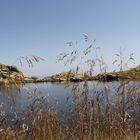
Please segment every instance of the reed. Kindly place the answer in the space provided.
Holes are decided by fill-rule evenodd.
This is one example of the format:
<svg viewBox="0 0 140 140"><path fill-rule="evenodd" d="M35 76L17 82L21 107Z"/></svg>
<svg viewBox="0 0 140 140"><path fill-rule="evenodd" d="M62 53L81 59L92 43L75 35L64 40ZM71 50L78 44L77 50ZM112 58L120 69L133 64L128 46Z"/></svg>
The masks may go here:
<svg viewBox="0 0 140 140"><path fill-rule="evenodd" d="M59 109L56 105L52 105L50 101L49 102L49 97L45 97L38 94L38 89L34 89L33 91L29 91L29 97L30 103L27 109L22 112L19 117L16 112L14 112L14 100L11 95L7 95L12 102L13 102L11 110L14 114L12 121L8 121L8 116L3 108L3 103L0 107L1 112L0 117L0 139L3 140L44 140L140 140L140 89L135 82L129 81L121 81L118 83L99 82L97 81L92 83L93 87L92 91L90 91L88 82L86 76L89 75L93 75L94 71L94 67L99 66L101 74L106 72L107 65L103 58L96 55L95 59L90 59L86 56L91 53L92 45L91 43L87 48L82 51L83 56L79 55L78 51L74 50L69 53L61 53L57 58L57 62L62 62L66 65L71 65L76 61L78 61L78 65L70 70L69 74L72 72L79 73L81 64L86 64L88 68L85 72L85 80L82 84L74 83L72 87L71 96L67 99L67 103L71 97L72 103L64 110ZM123 61L119 59L120 61L120 71L124 70L123 69ZM84 37L86 44L89 39L87 33ZM95 54L98 49L95 47L94 50ZM119 56L122 60L121 52ZM74 44L71 42L70 47ZM112 93L113 97L109 95ZM80 56L80 59L77 57ZM66 84L69 86L69 83Z"/></svg>

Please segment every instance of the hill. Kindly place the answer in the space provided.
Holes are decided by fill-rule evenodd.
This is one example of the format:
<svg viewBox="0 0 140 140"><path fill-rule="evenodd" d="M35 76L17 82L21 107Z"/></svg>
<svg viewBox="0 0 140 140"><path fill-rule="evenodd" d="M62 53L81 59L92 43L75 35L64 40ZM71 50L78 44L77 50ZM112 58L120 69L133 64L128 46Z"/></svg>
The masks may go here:
<svg viewBox="0 0 140 140"><path fill-rule="evenodd" d="M18 69L18 68L14 66L10 66L2 64L0 64L0 84L5 83L5 84L9 83L13 83L26 82L31 82L34 80L32 78L28 77L27 77L19 70Z"/></svg>
<svg viewBox="0 0 140 140"><path fill-rule="evenodd" d="M113 72L102 74L97 75L96 79L97 78L99 80L105 81L109 81L118 80L116 81L121 80L140 80L140 66L136 66L138 67L132 68L130 69L125 71Z"/></svg>
<svg viewBox="0 0 140 140"><path fill-rule="evenodd" d="M79 82L84 81L87 76L83 74L79 73L65 72L61 72L63 73L60 73L50 76L43 78L42 81L51 82L67 82L65 81L72 82Z"/></svg>

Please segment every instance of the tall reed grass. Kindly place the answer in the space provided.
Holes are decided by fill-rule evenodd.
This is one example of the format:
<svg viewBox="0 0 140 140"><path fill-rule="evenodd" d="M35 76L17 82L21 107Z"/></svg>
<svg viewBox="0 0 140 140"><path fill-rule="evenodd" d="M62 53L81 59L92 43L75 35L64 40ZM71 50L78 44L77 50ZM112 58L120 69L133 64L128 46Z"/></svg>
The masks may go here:
<svg viewBox="0 0 140 140"><path fill-rule="evenodd" d="M78 83L74 83L71 91L71 95L67 100L68 103L71 98L71 102L68 107L64 110L57 108L57 106L51 104L48 97L45 97L38 94L39 91L36 89L32 91L29 95L30 103L27 109L22 112L19 117L16 112L14 112L14 104L13 97L9 95L9 99L13 101L12 108L11 108L14 113L13 119L9 121L8 116L3 108L3 104L1 104L0 109L1 110L0 117L0 140L140 140L140 89L136 82L130 81L121 81L117 83L98 82L92 82L93 86L92 93L89 89L89 85L86 76L94 74L94 68L98 65L101 73L106 73L107 66L105 61L104 61L103 57L95 55L95 59L90 59L86 56L91 53L93 48L96 54L99 48L93 47L93 44L90 44L87 48L82 51L83 56L78 54L78 50L74 50L69 53L61 53L57 58L57 62L62 62L66 65L71 64L78 60L78 65L70 70L69 74L72 72L77 73L79 72L83 63L89 68L85 72L85 79L82 85ZM123 69L123 63L121 59L120 60L120 71L124 70ZM84 37L86 44L89 39L87 33ZM116 56L122 59L121 53ZM69 46L71 47L73 44L72 42ZM80 56L80 59L77 57ZM69 86L69 83L66 84ZM111 90L110 87L110 83L111 85Z"/></svg>

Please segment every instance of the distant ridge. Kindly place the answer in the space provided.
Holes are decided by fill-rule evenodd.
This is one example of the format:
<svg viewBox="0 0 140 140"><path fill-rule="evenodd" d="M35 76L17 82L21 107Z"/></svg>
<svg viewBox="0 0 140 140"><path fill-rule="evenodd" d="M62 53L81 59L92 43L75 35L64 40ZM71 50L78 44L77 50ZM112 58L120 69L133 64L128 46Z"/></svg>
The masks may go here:
<svg viewBox="0 0 140 140"><path fill-rule="evenodd" d="M97 77L97 79L101 80L102 81L111 81L118 80L116 81L121 80L140 80L140 65L137 66L137 67L129 69L130 70L116 72L112 72L103 74L99 74Z"/></svg>

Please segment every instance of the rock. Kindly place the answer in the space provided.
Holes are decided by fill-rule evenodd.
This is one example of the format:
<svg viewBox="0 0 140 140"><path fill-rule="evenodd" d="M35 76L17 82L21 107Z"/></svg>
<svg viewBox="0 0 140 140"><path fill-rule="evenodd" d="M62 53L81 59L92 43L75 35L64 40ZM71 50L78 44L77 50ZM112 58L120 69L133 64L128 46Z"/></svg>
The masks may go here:
<svg viewBox="0 0 140 140"><path fill-rule="evenodd" d="M24 82L29 83L36 81L33 79L31 78L33 77L25 77L24 75Z"/></svg>
<svg viewBox="0 0 140 140"><path fill-rule="evenodd" d="M0 82L3 83L1 82L6 83L10 82L8 83L19 82L23 82L24 80L24 76L22 72L18 70L15 66L9 66L2 64L0 64Z"/></svg>
<svg viewBox="0 0 140 140"><path fill-rule="evenodd" d="M0 70L3 71L9 71L8 67L6 65L2 64L0 64Z"/></svg>
<svg viewBox="0 0 140 140"><path fill-rule="evenodd" d="M22 83L35 82L39 79L36 77L31 77L23 76L25 75L14 66L9 66L2 64L0 64L0 83L9 83L7 82L12 83L16 83L14 82L19 83L19 82Z"/></svg>
<svg viewBox="0 0 140 140"><path fill-rule="evenodd" d="M61 73L47 77L46 77L41 80L48 82L65 82L69 81L74 82L80 82L84 80L84 75L83 74L79 74L66 72L63 72Z"/></svg>

